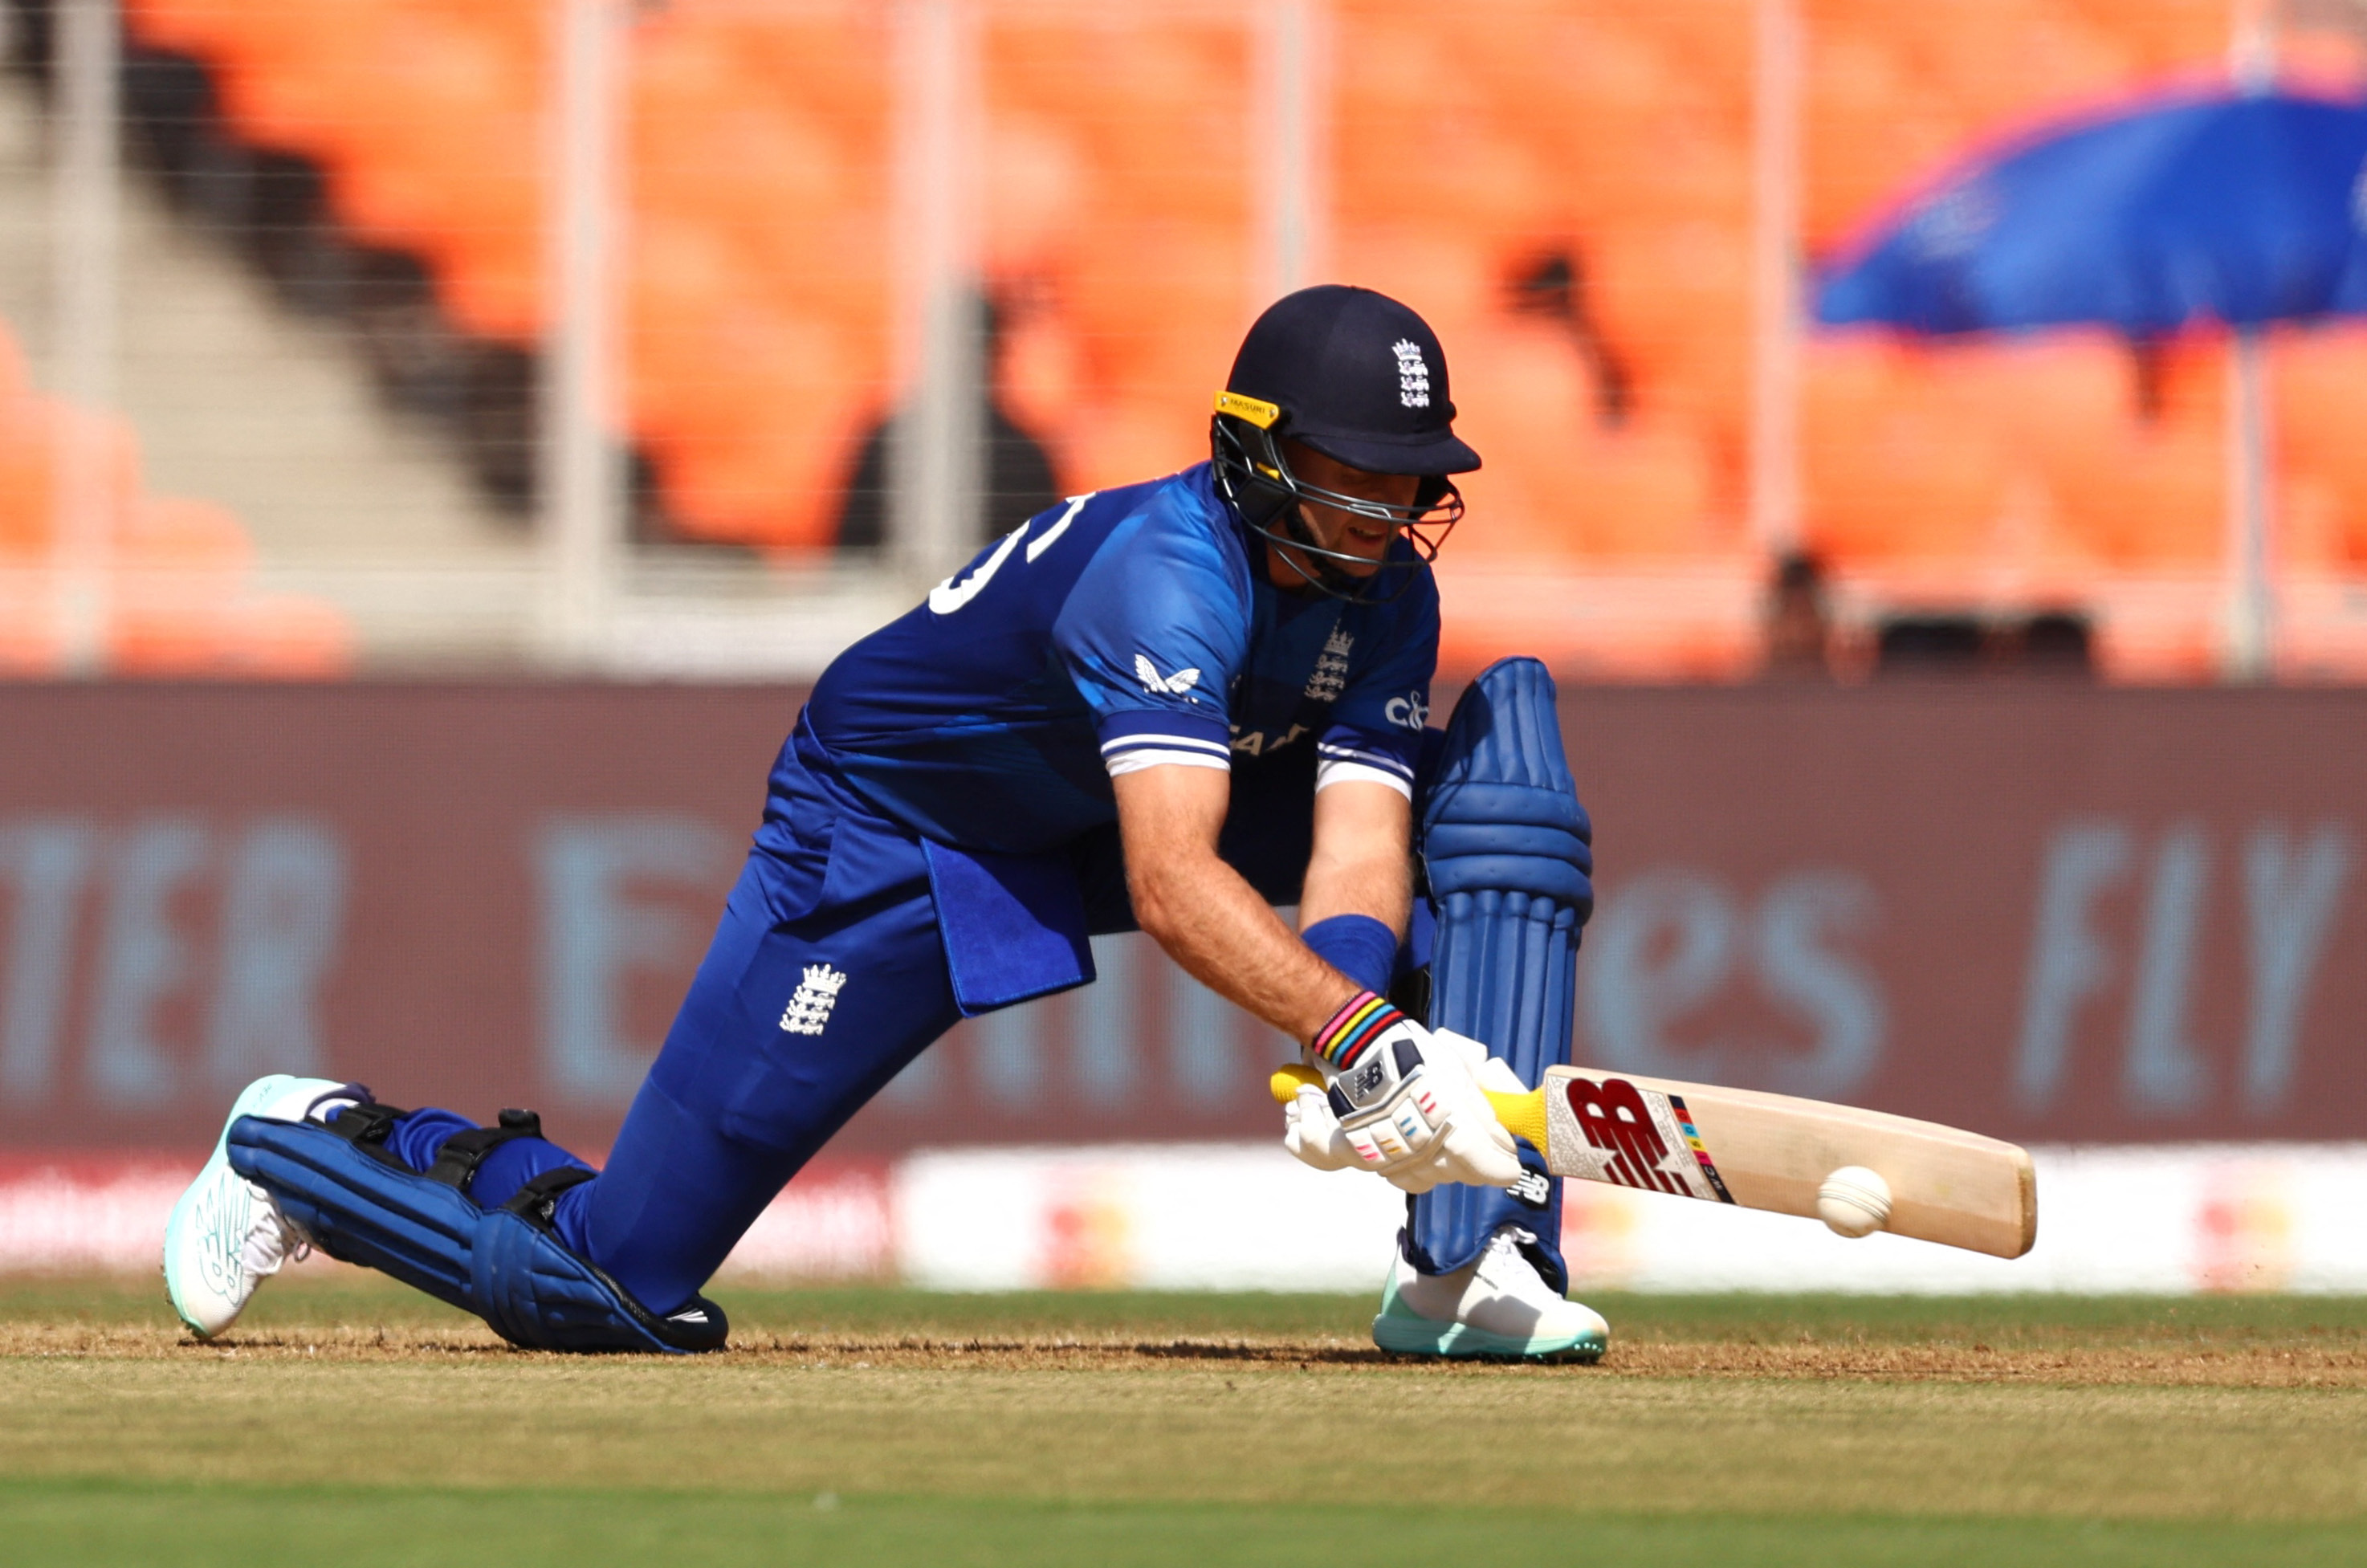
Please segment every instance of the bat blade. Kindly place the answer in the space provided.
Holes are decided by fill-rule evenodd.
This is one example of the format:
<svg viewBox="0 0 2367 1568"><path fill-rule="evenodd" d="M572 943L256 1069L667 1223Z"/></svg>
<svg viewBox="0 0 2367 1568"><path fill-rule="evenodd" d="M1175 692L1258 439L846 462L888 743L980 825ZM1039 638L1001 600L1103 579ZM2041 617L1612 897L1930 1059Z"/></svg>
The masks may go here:
<svg viewBox="0 0 2367 1568"><path fill-rule="evenodd" d="M1540 1150L1556 1175L1815 1218L1818 1190L1829 1173L1846 1165L1869 1168L1883 1177L1894 1198L1886 1229L1897 1234L2009 1258L2026 1254L2036 1239L2035 1177L2027 1152L2010 1144L1936 1123L1818 1100L1576 1067L1554 1067L1537 1090L1520 1096L1489 1095L1501 1121Z"/></svg>

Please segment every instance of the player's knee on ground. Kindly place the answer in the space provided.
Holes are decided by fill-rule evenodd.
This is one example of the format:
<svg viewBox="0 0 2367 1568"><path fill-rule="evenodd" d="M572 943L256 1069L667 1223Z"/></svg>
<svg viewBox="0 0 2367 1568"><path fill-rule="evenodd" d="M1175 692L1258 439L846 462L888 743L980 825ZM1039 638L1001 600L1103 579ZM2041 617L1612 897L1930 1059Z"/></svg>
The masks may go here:
<svg viewBox="0 0 2367 1568"><path fill-rule="evenodd" d="M227 1151L233 1169L268 1190L287 1218L321 1250L342 1260L379 1269L483 1319L513 1345L547 1349L690 1352L720 1348L728 1328L721 1311L699 1297L669 1314L652 1312L559 1236L552 1219L561 1194L595 1177L591 1169L542 1140L531 1113L513 1113L494 1128L452 1132L430 1122L412 1130L413 1114L367 1102L341 1108L333 1123L243 1116L228 1130ZM530 1143L559 1156L493 1207L479 1203L469 1189L493 1190L485 1169L501 1151ZM431 1131L436 1133L434 1163L424 1172L409 1162Z"/></svg>

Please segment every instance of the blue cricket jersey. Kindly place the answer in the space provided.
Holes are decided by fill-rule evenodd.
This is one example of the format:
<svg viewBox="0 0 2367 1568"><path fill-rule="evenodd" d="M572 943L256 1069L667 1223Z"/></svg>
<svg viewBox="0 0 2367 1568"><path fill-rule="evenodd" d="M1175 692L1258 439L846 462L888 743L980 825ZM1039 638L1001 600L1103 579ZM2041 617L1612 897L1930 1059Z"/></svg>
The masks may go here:
<svg viewBox="0 0 2367 1568"><path fill-rule="evenodd" d="M1410 795L1438 648L1437 595L1426 566L1404 594L1385 604L1278 591L1264 576L1262 547L1217 494L1206 462L1163 479L1071 499L1030 519L930 592L928 602L848 649L825 671L806 709L810 730L847 782L881 812L932 840L966 849L1023 855L1050 850L1116 819L1112 776L1161 762L1227 769L1233 760L1311 745L1317 751L1317 787L1349 777L1386 782Z"/></svg>

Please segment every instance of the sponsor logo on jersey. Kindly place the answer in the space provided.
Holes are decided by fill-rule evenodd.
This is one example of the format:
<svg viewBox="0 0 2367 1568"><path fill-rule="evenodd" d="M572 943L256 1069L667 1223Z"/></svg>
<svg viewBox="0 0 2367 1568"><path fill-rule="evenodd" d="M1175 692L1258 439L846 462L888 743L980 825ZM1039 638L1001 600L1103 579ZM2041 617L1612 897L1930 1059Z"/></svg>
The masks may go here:
<svg viewBox="0 0 2367 1568"><path fill-rule="evenodd" d="M848 976L826 963L806 966L802 980L787 1005L778 1025L782 1032L798 1034L821 1035Z"/></svg>
<svg viewBox="0 0 2367 1568"><path fill-rule="evenodd" d="M1199 682L1201 671L1196 666L1182 669L1171 675L1161 676L1155 666L1147 656L1138 653L1135 659L1136 672L1145 691L1151 694L1182 694L1189 693Z"/></svg>
<svg viewBox="0 0 2367 1568"><path fill-rule="evenodd" d="M1426 726L1429 711L1425 694L1418 690L1404 696L1390 699L1384 706L1384 718L1390 724L1418 731Z"/></svg>
<svg viewBox="0 0 2367 1568"><path fill-rule="evenodd" d="M1263 730L1243 732L1233 725L1229 749L1255 757L1285 747L1308 732L1304 724L1294 724L1279 736L1270 736Z"/></svg>
<svg viewBox="0 0 2367 1568"><path fill-rule="evenodd" d="M1430 402L1430 374L1420 345L1408 339L1400 339L1392 345L1399 378L1401 405L1410 408L1428 407Z"/></svg>

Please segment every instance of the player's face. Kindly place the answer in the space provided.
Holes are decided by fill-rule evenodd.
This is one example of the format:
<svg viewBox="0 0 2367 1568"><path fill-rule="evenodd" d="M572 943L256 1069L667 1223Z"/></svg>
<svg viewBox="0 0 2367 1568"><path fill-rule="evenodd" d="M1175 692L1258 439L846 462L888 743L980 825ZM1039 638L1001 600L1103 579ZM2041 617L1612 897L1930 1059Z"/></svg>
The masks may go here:
<svg viewBox="0 0 2367 1568"><path fill-rule="evenodd" d="M1304 484L1403 509L1414 504L1421 481L1416 476L1375 473L1348 466L1299 443L1285 439L1282 446L1293 472ZM1365 578L1376 571L1396 529L1385 520L1360 515L1326 503L1310 501L1300 503L1300 513L1317 546L1357 558L1356 561L1330 563L1351 577Z"/></svg>

